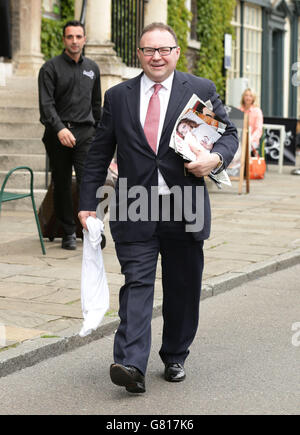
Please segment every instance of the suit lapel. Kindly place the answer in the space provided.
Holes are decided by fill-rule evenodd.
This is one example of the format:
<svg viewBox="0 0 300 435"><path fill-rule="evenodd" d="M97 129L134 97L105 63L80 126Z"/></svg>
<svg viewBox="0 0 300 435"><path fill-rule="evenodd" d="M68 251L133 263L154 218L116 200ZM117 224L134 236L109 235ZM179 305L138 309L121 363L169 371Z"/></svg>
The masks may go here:
<svg viewBox="0 0 300 435"><path fill-rule="evenodd" d="M134 126L138 126L140 124L139 120L140 94L140 84L141 74L134 79L134 80L127 84L127 97L126 95L127 100L128 110L132 120Z"/></svg>

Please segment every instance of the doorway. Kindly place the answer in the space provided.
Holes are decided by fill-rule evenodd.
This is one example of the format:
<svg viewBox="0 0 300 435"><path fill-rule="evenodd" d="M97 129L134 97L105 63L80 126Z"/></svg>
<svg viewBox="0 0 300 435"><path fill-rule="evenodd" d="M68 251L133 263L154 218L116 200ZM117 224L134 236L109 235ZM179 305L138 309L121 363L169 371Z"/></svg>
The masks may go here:
<svg viewBox="0 0 300 435"><path fill-rule="evenodd" d="M271 111L270 115L273 116L283 117L283 32L279 30L274 30L272 33L272 68L270 76L271 80L271 84L270 89L271 94L270 99L271 103L270 107Z"/></svg>

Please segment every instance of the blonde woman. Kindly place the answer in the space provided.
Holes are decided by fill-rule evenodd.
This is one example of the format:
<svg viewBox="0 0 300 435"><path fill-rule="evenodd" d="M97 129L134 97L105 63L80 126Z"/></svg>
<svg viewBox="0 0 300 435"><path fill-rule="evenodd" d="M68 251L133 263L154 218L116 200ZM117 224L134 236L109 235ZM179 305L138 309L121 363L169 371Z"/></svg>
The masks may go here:
<svg viewBox="0 0 300 435"><path fill-rule="evenodd" d="M247 88L243 93L241 99L241 105L240 110L248 114L249 120L249 125L251 129L251 141L250 146L258 149L260 140L263 130L263 114L261 110L256 103L256 96L250 88Z"/></svg>

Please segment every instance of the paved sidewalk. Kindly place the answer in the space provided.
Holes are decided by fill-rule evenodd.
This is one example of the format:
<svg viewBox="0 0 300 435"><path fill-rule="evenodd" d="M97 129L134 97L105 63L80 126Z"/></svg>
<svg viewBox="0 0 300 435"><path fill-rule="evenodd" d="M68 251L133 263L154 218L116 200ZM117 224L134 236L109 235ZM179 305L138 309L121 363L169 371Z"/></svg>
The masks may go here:
<svg viewBox="0 0 300 435"><path fill-rule="evenodd" d="M66 251L61 249L59 238L53 242L45 241L47 255L42 255L33 213L8 210L4 204L0 220L0 377L87 343L115 330L118 323L118 293L123 281L107 222L106 227L107 246L103 251L104 260L110 291L110 308L98 330L84 339L77 336L82 324L80 290L82 243L79 239L77 251ZM251 181L249 194L238 195L238 185L235 181L232 188L226 188L219 192L214 185L209 184L213 217L211 238L205 243L205 265L202 298L213 296L263 275L300 263L300 176L289 175L292 167L285 167L282 174L278 174L278 167L270 165L264 180ZM154 315L160 314L162 297L160 280L161 272L158 267L154 306Z"/></svg>

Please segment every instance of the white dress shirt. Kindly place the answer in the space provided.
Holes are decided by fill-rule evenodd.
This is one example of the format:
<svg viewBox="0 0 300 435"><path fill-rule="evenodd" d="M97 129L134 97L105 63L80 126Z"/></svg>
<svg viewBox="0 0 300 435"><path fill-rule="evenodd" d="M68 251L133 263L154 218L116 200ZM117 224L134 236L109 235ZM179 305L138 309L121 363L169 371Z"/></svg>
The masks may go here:
<svg viewBox="0 0 300 435"><path fill-rule="evenodd" d="M159 90L158 94L160 102L160 116L158 132L157 139L157 143L156 152L158 152L158 149L163 126L171 92L174 73L174 71L166 80L160 83L163 87ZM154 91L153 85L157 84L146 75L144 73L141 79L140 100L140 121L143 128L144 128L144 125L148 107L149 101ZM158 171L158 191L159 195L171 194L169 189L159 170Z"/></svg>

